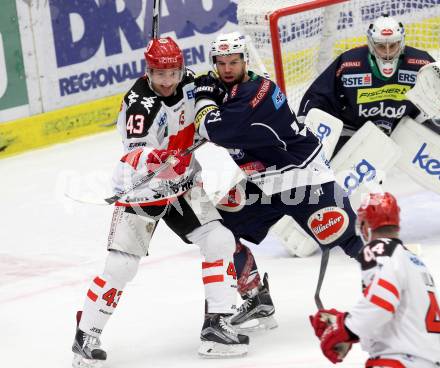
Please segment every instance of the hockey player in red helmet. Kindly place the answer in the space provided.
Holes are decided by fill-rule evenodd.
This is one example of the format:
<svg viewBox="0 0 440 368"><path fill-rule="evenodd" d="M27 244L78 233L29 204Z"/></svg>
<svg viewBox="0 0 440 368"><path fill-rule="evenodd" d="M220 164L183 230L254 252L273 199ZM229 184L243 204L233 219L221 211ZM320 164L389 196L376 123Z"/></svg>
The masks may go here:
<svg viewBox="0 0 440 368"><path fill-rule="evenodd" d="M150 87L157 93L162 96L167 97L175 93L177 86L182 80L184 73L184 67L182 51L171 37L152 39L148 44L144 53L145 57L147 70L146 71Z"/></svg>
<svg viewBox="0 0 440 368"><path fill-rule="evenodd" d="M193 154L184 155L180 154L195 143L194 110L194 79L192 73L185 69L181 50L171 37L150 40L145 52L147 70L145 76L136 80L124 97L117 123L118 130L122 137L124 154L117 164L113 177L114 193L120 193L172 156L176 159L173 166L157 175L150 181L136 188L116 202L107 245L108 252L103 272L94 277L87 292L82 312L77 313L77 328L72 348L74 355L73 368L89 368L99 366L106 360L107 354L101 347L100 336L124 292L126 286L136 275L141 258L155 253L149 251L149 244L159 221L163 219L169 228L185 242L199 245L202 257L201 272L204 290L205 317L202 322L199 353L203 357L226 357L246 355L249 338L230 328L227 321L235 310L237 282L234 267L235 238L231 231L222 225L220 215L205 193L201 180L201 167ZM155 317L148 312L148 297L145 316Z"/></svg>
<svg viewBox="0 0 440 368"><path fill-rule="evenodd" d="M383 194L379 193L373 193L369 194L365 202L360 207L357 212L358 217L357 222L358 229L363 240L366 243L370 241L372 236L372 232L381 233L391 230L394 232L399 230L400 218L400 209L395 198L389 193L387 192Z"/></svg>
<svg viewBox="0 0 440 368"><path fill-rule="evenodd" d="M394 196L389 193L375 193L369 195L358 210L358 227L362 234L364 241L368 241L357 256L362 272L363 296L349 312L341 312L335 309L319 310L310 320L320 343L323 354L333 363L341 362L349 351L352 344L360 341L363 350L370 354L365 367L416 368L440 367L440 350L438 346L438 336L440 332L440 318L439 297L433 279L424 263L418 256L407 249L399 238L400 220L400 209Z"/></svg>

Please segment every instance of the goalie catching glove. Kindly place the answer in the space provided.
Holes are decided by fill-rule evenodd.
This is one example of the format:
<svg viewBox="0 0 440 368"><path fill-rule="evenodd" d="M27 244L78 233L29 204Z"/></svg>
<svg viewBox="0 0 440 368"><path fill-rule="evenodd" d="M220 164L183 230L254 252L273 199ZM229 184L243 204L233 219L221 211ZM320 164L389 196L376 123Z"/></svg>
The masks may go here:
<svg viewBox="0 0 440 368"><path fill-rule="evenodd" d="M191 155L187 155L183 156L179 153L175 153L174 151L162 149L153 149L148 155L146 163L148 171L151 172L155 171L162 164L166 162L170 163L170 167L166 169L157 175L157 178L166 179L173 179L185 173L186 170L190 163L191 159Z"/></svg>
<svg viewBox="0 0 440 368"><path fill-rule="evenodd" d="M321 349L324 355L333 363L342 362L345 357L351 348L352 344L358 342L359 338L346 327L344 323L347 313L337 311L336 309L332 309L328 310L320 310L313 316L309 317L316 336L321 340Z"/></svg>
<svg viewBox="0 0 440 368"><path fill-rule="evenodd" d="M213 100L217 105L221 105L226 95L226 90L222 83L215 75L211 70L207 75L203 75L196 78L194 82L195 86L194 94L196 103L197 102L203 99Z"/></svg>

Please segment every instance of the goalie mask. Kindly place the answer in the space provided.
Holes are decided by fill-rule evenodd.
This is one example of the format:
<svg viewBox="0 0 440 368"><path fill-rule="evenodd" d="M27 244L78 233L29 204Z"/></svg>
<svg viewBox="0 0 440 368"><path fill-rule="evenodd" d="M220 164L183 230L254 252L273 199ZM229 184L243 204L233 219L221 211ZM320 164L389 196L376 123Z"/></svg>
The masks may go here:
<svg viewBox="0 0 440 368"><path fill-rule="evenodd" d="M380 72L383 76L388 78L394 75L397 69L399 58L403 53L405 44L405 32L402 23L396 21L394 18L384 15L375 20L374 23L369 26L367 33L367 38L369 51L374 57Z"/></svg>
<svg viewBox="0 0 440 368"><path fill-rule="evenodd" d="M216 70L216 56L226 56L234 54L241 54L244 61L247 67L249 63L249 52L246 43L245 36L238 32L234 32L226 34L220 34L212 44L209 56L212 67Z"/></svg>
<svg viewBox="0 0 440 368"><path fill-rule="evenodd" d="M398 229L400 225L400 209L394 196L387 192L383 193L370 193L362 203L357 212L357 229L364 242L370 241L371 237L371 232L383 226L396 226Z"/></svg>
<svg viewBox="0 0 440 368"><path fill-rule="evenodd" d="M184 67L182 51L171 37L167 37L165 38L159 38L150 40L144 53L147 69L146 73L151 87L151 83L158 85L177 85L182 79L184 72Z"/></svg>

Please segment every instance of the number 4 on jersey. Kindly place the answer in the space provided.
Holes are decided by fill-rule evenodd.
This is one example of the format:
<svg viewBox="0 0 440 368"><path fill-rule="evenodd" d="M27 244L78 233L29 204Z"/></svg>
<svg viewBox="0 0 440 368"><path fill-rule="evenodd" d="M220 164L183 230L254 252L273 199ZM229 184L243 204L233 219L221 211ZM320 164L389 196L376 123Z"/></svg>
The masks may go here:
<svg viewBox="0 0 440 368"><path fill-rule="evenodd" d="M428 294L430 301L429 307L425 318L425 322L427 331L431 333L440 333L440 310L439 305L434 292L428 290Z"/></svg>

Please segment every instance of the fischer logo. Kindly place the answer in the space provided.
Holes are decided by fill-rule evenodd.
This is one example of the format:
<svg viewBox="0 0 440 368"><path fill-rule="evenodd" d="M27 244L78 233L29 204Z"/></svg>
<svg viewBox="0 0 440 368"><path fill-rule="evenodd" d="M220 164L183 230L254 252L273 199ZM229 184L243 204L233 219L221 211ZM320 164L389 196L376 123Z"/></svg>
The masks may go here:
<svg viewBox="0 0 440 368"><path fill-rule="evenodd" d="M373 117L378 115L382 117L393 118L398 119L405 115L406 109L405 105L401 106L397 109L391 106L384 107L384 102L380 102L379 107L375 106L368 108L364 108L362 104L359 104L359 108L358 117Z"/></svg>
<svg viewBox="0 0 440 368"><path fill-rule="evenodd" d="M343 86L349 88L365 86L372 86L372 77L371 73L365 73L361 74L352 74L342 75L342 80Z"/></svg>
<svg viewBox="0 0 440 368"><path fill-rule="evenodd" d="M373 180L376 176L376 170L374 166L369 162L365 159L362 159L354 168L354 172L350 172L343 180L343 186L347 192L349 196L365 181L369 181Z"/></svg>
<svg viewBox="0 0 440 368"><path fill-rule="evenodd" d="M412 163L419 166L422 170L426 171L427 174L440 177L440 161L434 158L430 158L428 154L427 153L423 153L427 145L427 143L423 143L419 150L414 157L412 161Z"/></svg>

